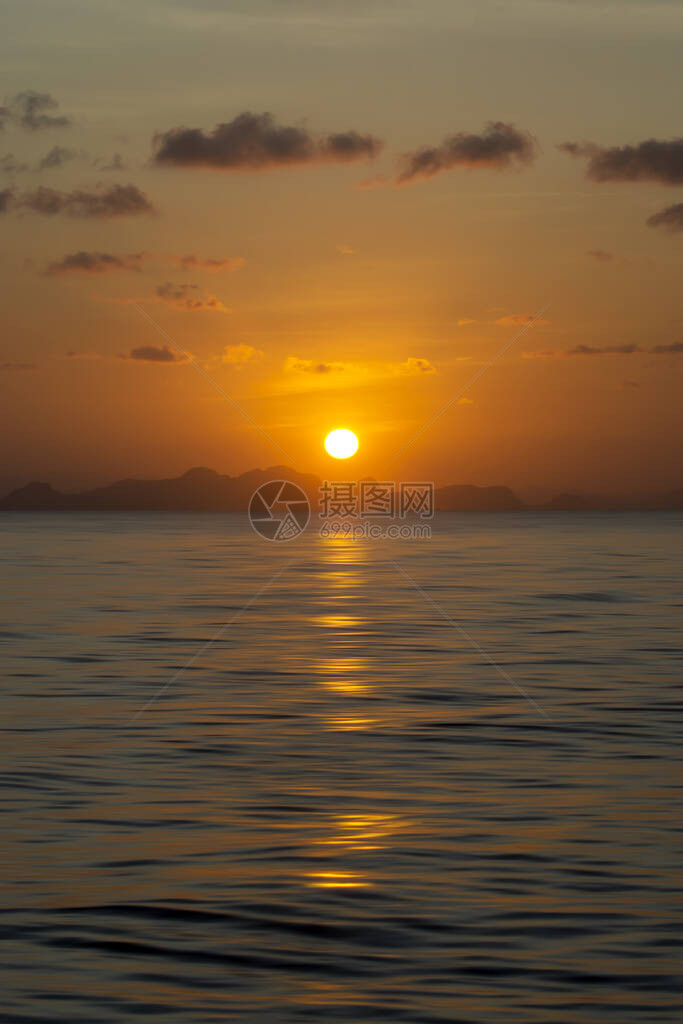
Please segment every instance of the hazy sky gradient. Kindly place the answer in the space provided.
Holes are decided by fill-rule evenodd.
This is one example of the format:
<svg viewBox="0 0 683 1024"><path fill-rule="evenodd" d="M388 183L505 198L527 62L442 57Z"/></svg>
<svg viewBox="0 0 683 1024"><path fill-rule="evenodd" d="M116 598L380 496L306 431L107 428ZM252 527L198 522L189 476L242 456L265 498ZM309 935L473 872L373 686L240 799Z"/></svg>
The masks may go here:
<svg viewBox="0 0 683 1024"><path fill-rule="evenodd" d="M231 474L283 460L198 373L180 360L130 358L136 350L165 345L130 303L136 300L285 449L298 469L330 475L321 439L334 426L349 426L362 438L355 470L380 477L395 452L512 337L525 317L551 301L545 323L534 326L395 464L392 475L525 488L619 490L680 486L681 378L683 232L647 225L650 216L683 200L683 186L652 181L595 183L586 177L587 162L556 149L565 141L610 147L681 138L683 3L677 2L329 2L162 2L21 0L4 4L0 16L1 100L28 91L50 94L60 105L46 114L71 118L70 126L29 129L8 114L0 138L0 191L10 189L7 211L0 213L5 302L0 376L5 444L0 484L5 489L35 478L74 488L126 476L168 476L202 463ZM181 126L207 133L244 113L265 114L310 140L312 156L287 166L231 170L154 166L153 137ZM460 134L482 136L489 121L513 125L539 142L534 162L504 167L456 164L397 188L403 154L439 147ZM320 139L347 131L383 140L377 159L335 162ZM131 184L157 211L104 219L82 215L106 195L111 210ZM39 188L55 189L63 211L52 215L35 212ZM462 147L448 142L439 152L461 160Z"/></svg>

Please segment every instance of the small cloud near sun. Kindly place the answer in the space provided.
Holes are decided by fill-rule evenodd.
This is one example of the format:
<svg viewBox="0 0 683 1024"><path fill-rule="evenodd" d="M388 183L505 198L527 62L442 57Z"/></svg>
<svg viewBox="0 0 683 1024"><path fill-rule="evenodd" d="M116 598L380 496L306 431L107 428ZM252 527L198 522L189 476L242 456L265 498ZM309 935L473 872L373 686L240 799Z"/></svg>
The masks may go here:
<svg viewBox="0 0 683 1024"><path fill-rule="evenodd" d="M597 262L606 263L614 260L614 253L601 249L594 249L586 252L586 255Z"/></svg>
<svg viewBox="0 0 683 1024"><path fill-rule="evenodd" d="M551 320L541 317L535 319L534 314L506 314L495 321L496 325L505 327L512 326L523 326L534 321L535 325L540 326L548 325Z"/></svg>
<svg viewBox="0 0 683 1024"><path fill-rule="evenodd" d="M98 275L114 271L132 271L139 272L146 254L142 252L120 256L109 253L85 251L80 251L67 254L59 260L49 264L44 272L45 276L58 276L78 274Z"/></svg>
<svg viewBox="0 0 683 1024"><path fill-rule="evenodd" d="M215 296L208 294L200 294L197 284L175 284L170 281L157 287L156 292L157 300L177 309L187 312L211 311L224 313L230 310Z"/></svg>
<svg viewBox="0 0 683 1024"><path fill-rule="evenodd" d="M347 367L342 363L336 363L324 362L300 358L295 356L288 356L284 365L285 372L290 372L314 374L326 374L343 371Z"/></svg>
<svg viewBox="0 0 683 1024"><path fill-rule="evenodd" d="M195 254L187 254L179 258L179 267L182 269L192 269L203 270L212 273L223 271L228 272L233 272L243 268L246 262L244 258L238 257L202 258Z"/></svg>
<svg viewBox="0 0 683 1024"><path fill-rule="evenodd" d="M421 377L434 374L438 371L429 360L419 357L410 357L401 363L377 361L357 362L331 362L308 359L290 355L284 362L281 382L288 391L302 391L369 385L377 382L408 377Z"/></svg>
<svg viewBox="0 0 683 1024"><path fill-rule="evenodd" d="M126 360L130 360L154 363L181 363L187 361L186 357L172 350L167 346L142 346L131 350L129 354L122 354L120 358Z"/></svg>
<svg viewBox="0 0 683 1024"><path fill-rule="evenodd" d="M411 375L433 374L437 372L434 366L427 359L414 357L410 357L404 362L400 364L398 368L400 373Z"/></svg>
<svg viewBox="0 0 683 1024"><path fill-rule="evenodd" d="M348 256L352 256L357 254L356 250L351 247L347 245L340 244L336 247L337 251L340 255Z"/></svg>
<svg viewBox="0 0 683 1024"><path fill-rule="evenodd" d="M262 358L264 353L260 350L246 344L237 344L239 345L226 346L223 352L222 359L223 363L231 365L237 368L240 368L251 362Z"/></svg>
<svg viewBox="0 0 683 1024"><path fill-rule="evenodd" d="M64 358L71 360L94 360L104 358L100 353L84 351L70 350L65 353Z"/></svg>

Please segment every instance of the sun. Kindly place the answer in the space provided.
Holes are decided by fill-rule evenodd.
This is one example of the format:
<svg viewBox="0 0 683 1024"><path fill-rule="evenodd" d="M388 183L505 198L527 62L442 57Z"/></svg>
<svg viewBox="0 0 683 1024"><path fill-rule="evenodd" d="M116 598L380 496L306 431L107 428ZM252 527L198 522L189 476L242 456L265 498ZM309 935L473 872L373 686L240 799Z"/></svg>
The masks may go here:
<svg viewBox="0 0 683 1024"><path fill-rule="evenodd" d="M335 458L342 459L348 458L355 454L358 449L359 444L358 439L352 431L343 428L339 428L330 432L325 439L324 445L327 452Z"/></svg>

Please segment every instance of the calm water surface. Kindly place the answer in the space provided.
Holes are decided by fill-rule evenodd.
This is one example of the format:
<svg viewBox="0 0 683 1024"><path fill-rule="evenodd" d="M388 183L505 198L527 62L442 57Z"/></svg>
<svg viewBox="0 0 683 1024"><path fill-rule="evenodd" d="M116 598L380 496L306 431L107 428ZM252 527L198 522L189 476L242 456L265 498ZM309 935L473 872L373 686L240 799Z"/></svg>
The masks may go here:
<svg viewBox="0 0 683 1024"><path fill-rule="evenodd" d="M681 514L528 514L443 516L429 542L324 541L309 534L289 544L267 544L236 516L27 514L0 517L2 701L2 1022L105 1022L146 1019L174 1022L454 1022L679 1023L683 1019L682 942L683 936L683 667Z"/></svg>

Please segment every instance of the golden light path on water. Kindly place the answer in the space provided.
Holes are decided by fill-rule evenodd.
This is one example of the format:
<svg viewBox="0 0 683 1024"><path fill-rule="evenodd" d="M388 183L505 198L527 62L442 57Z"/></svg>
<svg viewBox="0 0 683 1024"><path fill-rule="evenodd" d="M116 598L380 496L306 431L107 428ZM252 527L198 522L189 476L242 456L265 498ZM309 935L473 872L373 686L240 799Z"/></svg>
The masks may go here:
<svg viewBox="0 0 683 1024"><path fill-rule="evenodd" d="M349 698L349 713L328 719L327 727L337 731L357 731L377 727L378 720L355 712L358 698L368 697L372 689L370 680L372 663L363 640L370 627L369 619L360 615L348 613L346 602L353 602L355 607L364 608L362 568L366 560L366 554L360 544L345 538L333 538L326 541L321 552L328 568L323 577L327 588L323 600L330 610L313 618L314 623L329 633L330 656L317 662L315 668L320 687ZM318 839L316 844L322 857L335 857L334 869L325 866L306 875L308 886L325 889L359 889L371 887L375 883L367 871L361 871L338 863L339 858L353 859L354 855L384 850L400 824L398 816L385 813L331 815L325 827L326 835ZM357 654L362 642L364 653L362 657Z"/></svg>

